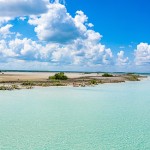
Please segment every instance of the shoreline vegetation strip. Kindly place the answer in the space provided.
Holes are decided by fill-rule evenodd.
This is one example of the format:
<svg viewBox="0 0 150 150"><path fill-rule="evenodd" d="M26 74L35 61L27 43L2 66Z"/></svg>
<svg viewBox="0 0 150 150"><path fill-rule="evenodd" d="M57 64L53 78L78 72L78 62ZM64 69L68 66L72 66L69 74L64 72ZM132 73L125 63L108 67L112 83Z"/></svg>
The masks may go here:
<svg viewBox="0 0 150 150"><path fill-rule="evenodd" d="M136 74L130 73L117 75L113 74L105 73L101 75L93 76L94 75L89 76L85 76L74 78L70 78L63 72L59 72L61 73L57 73L52 76L50 76L44 80L38 81L30 80L22 81L24 80L10 81L0 81L0 90L12 90L27 89L31 89L34 87L40 86L41 87L59 86L68 86L79 87L92 86L100 84L109 83L119 83L129 81L140 81L141 79L147 77Z"/></svg>

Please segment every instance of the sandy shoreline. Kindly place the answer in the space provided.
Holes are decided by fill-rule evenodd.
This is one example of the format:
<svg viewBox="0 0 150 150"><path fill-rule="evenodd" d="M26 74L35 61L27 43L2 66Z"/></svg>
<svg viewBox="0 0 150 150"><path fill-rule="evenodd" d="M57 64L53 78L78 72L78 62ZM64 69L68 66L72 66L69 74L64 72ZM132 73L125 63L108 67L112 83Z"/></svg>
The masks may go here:
<svg viewBox="0 0 150 150"><path fill-rule="evenodd" d="M31 81L45 81L47 80L49 76L53 76L56 72L48 73L50 72L4 72L6 73L1 74L3 73L0 73L0 82L5 81L28 81L26 80ZM72 78L76 78L87 77L91 76L95 77L93 76L99 76L103 74L92 73L88 74L80 73L66 73L64 74L68 76L68 78L74 79Z"/></svg>
<svg viewBox="0 0 150 150"><path fill-rule="evenodd" d="M9 90L10 89L16 89L29 88L29 89L33 87L40 86L46 87L47 86L87 86L105 83L116 83L128 81L139 81L143 76L127 74L113 74L113 77L102 77L102 73L65 73L65 74L68 78L68 80L54 80L50 80L49 77L55 75L56 72L14 72L3 72L5 73L0 73L0 82L1 90L6 88L4 87L7 86Z"/></svg>

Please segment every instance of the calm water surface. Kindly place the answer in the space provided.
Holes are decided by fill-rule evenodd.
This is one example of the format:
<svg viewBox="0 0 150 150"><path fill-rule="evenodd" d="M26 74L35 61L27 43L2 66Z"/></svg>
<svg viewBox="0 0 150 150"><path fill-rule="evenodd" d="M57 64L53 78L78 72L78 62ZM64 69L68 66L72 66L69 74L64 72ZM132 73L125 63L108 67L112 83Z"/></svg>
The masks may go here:
<svg viewBox="0 0 150 150"><path fill-rule="evenodd" d="M51 88L40 88L31 90L9 91L0 91L0 150L149 150L150 148L150 77L140 82L131 82L115 84L105 84L94 87L76 88L69 87L59 88L55 87Z"/></svg>

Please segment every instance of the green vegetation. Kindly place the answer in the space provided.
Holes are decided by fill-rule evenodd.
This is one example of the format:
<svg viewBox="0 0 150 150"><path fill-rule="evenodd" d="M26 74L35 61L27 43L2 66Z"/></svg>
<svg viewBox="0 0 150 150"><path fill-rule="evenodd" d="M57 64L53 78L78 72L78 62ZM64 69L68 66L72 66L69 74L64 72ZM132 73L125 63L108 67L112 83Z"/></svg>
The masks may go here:
<svg viewBox="0 0 150 150"><path fill-rule="evenodd" d="M134 75L134 73L129 73L131 72L127 73L127 75Z"/></svg>
<svg viewBox="0 0 150 150"><path fill-rule="evenodd" d="M11 88L14 89L20 89L19 86L14 84L15 85L11 85Z"/></svg>
<svg viewBox="0 0 150 150"><path fill-rule="evenodd" d="M30 86L26 86L26 89L32 89L34 87Z"/></svg>
<svg viewBox="0 0 150 150"><path fill-rule="evenodd" d="M52 86L67 86L65 84L61 83L53 83Z"/></svg>
<svg viewBox="0 0 150 150"><path fill-rule="evenodd" d="M50 76L49 79L52 80L56 80L55 74L54 76Z"/></svg>
<svg viewBox="0 0 150 150"><path fill-rule="evenodd" d="M90 84L97 85L98 84L96 80L94 79L90 81Z"/></svg>
<svg viewBox="0 0 150 150"><path fill-rule="evenodd" d="M50 76L49 79L52 80L67 80L69 78L62 72L58 73L57 72L54 76Z"/></svg>
<svg viewBox="0 0 150 150"><path fill-rule="evenodd" d="M8 90L8 87L4 86L0 86L0 90Z"/></svg>
<svg viewBox="0 0 150 150"><path fill-rule="evenodd" d="M126 74L129 75L125 78L128 79L130 81L139 81L139 75L131 74Z"/></svg>
<svg viewBox="0 0 150 150"><path fill-rule="evenodd" d="M84 74L91 74L91 72L84 72Z"/></svg>
<svg viewBox="0 0 150 150"><path fill-rule="evenodd" d="M104 77L113 77L113 75L108 73L105 73L101 76Z"/></svg>
<svg viewBox="0 0 150 150"><path fill-rule="evenodd" d="M1 87L0 85L0 90L10 90L21 89L17 86L19 85L13 85L5 86L7 85L2 85Z"/></svg>
<svg viewBox="0 0 150 150"><path fill-rule="evenodd" d="M35 84L31 81L26 81L24 82L20 85L27 86L34 86Z"/></svg>

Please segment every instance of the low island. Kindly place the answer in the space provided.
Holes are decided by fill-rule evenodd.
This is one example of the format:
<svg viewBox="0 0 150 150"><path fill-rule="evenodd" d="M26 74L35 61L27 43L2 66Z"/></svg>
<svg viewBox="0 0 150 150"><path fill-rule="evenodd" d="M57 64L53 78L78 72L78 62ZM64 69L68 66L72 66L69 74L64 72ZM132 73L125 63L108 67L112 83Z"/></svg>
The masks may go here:
<svg viewBox="0 0 150 150"><path fill-rule="evenodd" d="M114 73L82 73L56 72L1 72L0 75L0 90L6 90L25 89L31 89L34 87L43 86L41 87L58 86L68 86L79 87L92 86L100 84L109 83L117 83L129 81L139 81L143 78L145 78L145 76L137 75L139 74L129 73L124 73L120 74Z"/></svg>

